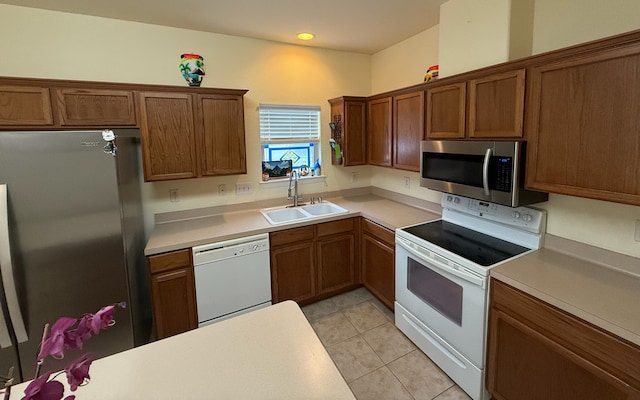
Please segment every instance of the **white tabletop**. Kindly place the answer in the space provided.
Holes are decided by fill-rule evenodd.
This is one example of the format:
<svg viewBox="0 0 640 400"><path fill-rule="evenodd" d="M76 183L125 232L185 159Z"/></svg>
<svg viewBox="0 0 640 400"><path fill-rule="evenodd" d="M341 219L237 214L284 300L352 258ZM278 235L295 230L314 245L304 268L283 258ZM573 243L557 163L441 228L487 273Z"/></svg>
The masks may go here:
<svg viewBox="0 0 640 400"><path fill-rule="evenodd" d="M352 393L297 304L290 300L275 305L94 361L90 370L91 382L75 392L78 399L211 399L276 400L295 399L355 399ZM24 389L24 383L13 388L12 395L18 397ZM72 394L67 388L65 395Z"/></svg>

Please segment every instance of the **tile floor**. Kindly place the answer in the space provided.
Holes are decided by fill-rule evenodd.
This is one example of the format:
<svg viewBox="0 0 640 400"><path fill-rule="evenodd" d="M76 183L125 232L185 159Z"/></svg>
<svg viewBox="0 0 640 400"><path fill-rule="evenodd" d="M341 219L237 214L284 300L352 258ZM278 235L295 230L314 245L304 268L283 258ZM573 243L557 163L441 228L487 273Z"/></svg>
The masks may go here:
<svg viewBox="0 0 640 400"><path fill-rule="evenodd" d="M364 287L303 307L304 313L358 400L466 400L470 399L460 388L395 327L393 312L388 309L368 291Z"/></svg>

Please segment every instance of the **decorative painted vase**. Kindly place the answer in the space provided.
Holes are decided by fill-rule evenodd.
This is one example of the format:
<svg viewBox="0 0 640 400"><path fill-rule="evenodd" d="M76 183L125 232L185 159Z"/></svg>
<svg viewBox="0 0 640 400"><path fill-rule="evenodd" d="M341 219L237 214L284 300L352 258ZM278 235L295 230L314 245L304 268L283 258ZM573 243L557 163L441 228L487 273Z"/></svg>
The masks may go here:
<svg viewBox="0 0 640 400"><path fill-rule="evenodd" d="M181 55L180 67L180 71L187 82L189 86L199 87L205 75L205 66L203 61L203 57L198 54L194 53L185 53Z"/></svg>
<svg viewBox="0 0 640 400"><path fill-rule="evenodd" d="M429 67L426 73L424 78L424 82L429 82L438 78L439 67L440 66L436 64Z"/></svg>

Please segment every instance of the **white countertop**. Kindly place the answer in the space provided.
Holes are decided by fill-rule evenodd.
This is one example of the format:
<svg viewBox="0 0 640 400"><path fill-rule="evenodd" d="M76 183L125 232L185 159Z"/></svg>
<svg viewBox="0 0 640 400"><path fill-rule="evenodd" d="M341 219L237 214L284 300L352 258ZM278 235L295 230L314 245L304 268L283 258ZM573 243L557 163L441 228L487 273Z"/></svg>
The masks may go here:
<svg viewBox="0 0 640 400"><path fill-rule="evenodd" d="M560 238L554 238L554 245L515 259L491 269L491 277L510 285L633 343L640 346L640 277L640 260L635 258L581 244ZM609 265L605 265L599 260L606 260ZM566 249L571 249L575 254L568 253ZM547 242L551 239L548 234Z"/></svg>
<svg viewBox="0 0 640 400"><path fill-rule="evenodd" d="M290 300L275 305L94 361L90 369L91 382L75 392L78 399L126 399L183 400L196 399L291 400L309 399L356 400L352 393L297 304ZM12 395L19 399L27 383L23 383L12 388ZM72 394L67 388L65 395ZM100 335L110 334L107 330ZM67 380L61 375L60 380Z"/></svg>
<svg viewBox="0 0 640 400"><path fill-rule="evenodd" d="M145 247L145 256L241 237L253 235L353 217L362 216L387 228L393 230L399 227L415 224L439 218L440 206L434 203L428 205L437 211L433 212L374 194L367 194L347 197L335 196L324 199L339 205L349 212L318 219L295 222L287 224L271 225L260 212L258 208L250 208L230 211L166 222L156 224L154 230Z"/></svg>

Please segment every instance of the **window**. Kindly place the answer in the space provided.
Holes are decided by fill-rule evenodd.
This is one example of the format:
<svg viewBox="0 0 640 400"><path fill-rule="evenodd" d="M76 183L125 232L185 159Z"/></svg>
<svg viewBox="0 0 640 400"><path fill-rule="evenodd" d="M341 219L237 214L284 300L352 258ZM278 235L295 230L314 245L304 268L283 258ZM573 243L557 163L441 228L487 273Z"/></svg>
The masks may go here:
<svg viewBox="0 0 640 400"><path fill-rule="evenodd" d="M312 168L320 157L320 106L281 105L261 104L259 107L261 144L263 148L262 161L276 162L286 160L291 160L293 169L299 171L302 166Z"/></svg>

